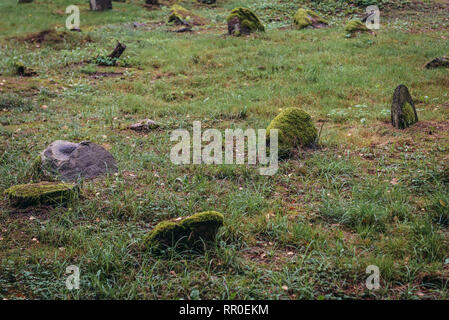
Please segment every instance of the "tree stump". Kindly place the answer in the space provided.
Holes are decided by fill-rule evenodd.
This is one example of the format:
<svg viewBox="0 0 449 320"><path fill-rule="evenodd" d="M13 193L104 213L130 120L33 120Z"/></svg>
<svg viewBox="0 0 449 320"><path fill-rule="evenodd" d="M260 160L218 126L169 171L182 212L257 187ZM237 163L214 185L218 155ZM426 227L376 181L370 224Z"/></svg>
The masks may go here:
<svg viewBox="0 0 449 320"><path fill-rule="evenodd" d="M126 45L124 45L119 42L118 42L115 48L112 53L108 55L109 58L117 60L122 54L125 50L126 49Z"/></svg>
<svg viewBox="0 0 449 320"><path fill-rule="evenodd" d="M391 109L391 121L393 126L400 129L404 129L412 125L418 121L418 117L414 103L412 98L407 87L401 84L395 89L393 97L393 103Z"/></svg>
<svg viewBox="0 0 449 320"><path fill-rule="evenodd" d="M100 11L112 9L112 4L111 0L90 0L90 7L92 11Z"/></svg>

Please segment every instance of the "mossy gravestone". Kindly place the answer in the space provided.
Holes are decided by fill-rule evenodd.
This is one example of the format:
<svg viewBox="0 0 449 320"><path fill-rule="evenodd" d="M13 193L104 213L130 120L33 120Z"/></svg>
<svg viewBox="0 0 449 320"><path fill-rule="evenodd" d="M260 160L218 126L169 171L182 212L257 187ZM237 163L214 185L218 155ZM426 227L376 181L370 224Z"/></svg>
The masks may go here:
<svg viewBox="0 0 449 320"><path fill-rule="evenodd" d="M34 184L26 184L13 186L5 191L5 193L8 197L11 203L16 206L21 206L23 207L38 204L62 204L74 198L78 195L78 187L74 184L68 183L46 182L42 182Z"/></svg>
<svg viewBox="0 0 449 320"><path fill-rule="evenodd" d="M233 9L227 18L228 32L231 35L238 36L246 34L250 34L250 33L259 31L263 32L265 29L258 17L249 9L239 7L234 9Z"/></svg>
<svg viewBox="0 0 449 320"><path fill-rule="evenodd" d="M399 85L395 90L393 96L393 101L391 109L391 121L393 126L397 128L402 129L406 128L418 122L418 118L415 106L412 98L407 87L403 85Z"/></svg>
<svg viewBox="0 0 449 320"><path fill-rule="evenodd" d="M318 28L323 28L328 26L328 21L323 18L318 15L318 14L311 10L301 9L299 9L296 13L293 20L295 25L298 29L302 29L307 27Z"/></svg>
<svg viewBox="0 0 449 320"><path fill-rule="evenodd" d="M207 20L195 14L190 11L179 5L173 5L170 9L170 14L168 20L169 23L172 23L176 25L193 25L198 26L207 24Z"/></svg>
<svg viewBox="0 0 449 320"><path fill-rule="evenodd" d="M189 217L176 220L166 221L159 223L144 239L144 244L145 248L151 248L157 250L162 250L168 247L175 247L176 249L187 250L201 250L204 246L204 245L214 241L219 228L223 225L224 218L222 214L214 211L208 211L195 214Z"/></svg>
<svg viewBox="0 0 449 320"><path fill-rule="evenodd" d="M278 137L279 155L284 157L290 155L294 149L302 148L311 146L316 142L317 136L317 130L309 114L298 108L294 107L291 107L284 110L272 120L267 129L267 138L270 134L270 130L274 129L278 129Z"/></svg>
<svg viewBox="0 0 449 320"><path fill-rule="evenodd" d="M358 33L370 32L370 29L362 22L358 20L351 20L346 24L345 29L346 33L350 36L352 36Z"/></svg>
<svg viewBox="0 0 449 320"><path fill-rule="evenodd" d="M100 11L112 9L112 4L111 0L91 0L89 1L90 5L90 9L93 11Z"/></svg>

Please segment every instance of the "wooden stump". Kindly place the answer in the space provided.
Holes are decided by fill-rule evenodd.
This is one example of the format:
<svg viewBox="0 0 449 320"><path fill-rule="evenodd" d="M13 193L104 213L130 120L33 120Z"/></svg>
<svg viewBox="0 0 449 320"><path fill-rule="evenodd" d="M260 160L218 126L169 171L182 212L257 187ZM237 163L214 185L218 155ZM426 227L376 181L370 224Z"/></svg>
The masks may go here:
<svg viewBox="0 0 449 320"><path fill-rule="evenodd" d="M109 58L114 59L118 59L122 54L125 50L126 49L126 45L124 45L119 42L118 41L117 45L111 54L108 55Z"/></svg>
<svg viewBox="0 0 449 320"><path fill-rule="evenodd" d="M112 4L111 0L90 0L90 7L92 11L101 11L105 10L112 9Z"/></svg>
<svg viewBox="0 0 449 320"><path fill-rule="evenodd" d="M401 84L395 89L393 97L393 103L391 109L391 122L393 126L400 129L404 129L418 122L418 118L415 106L412 98L407 87Z"/></svg>

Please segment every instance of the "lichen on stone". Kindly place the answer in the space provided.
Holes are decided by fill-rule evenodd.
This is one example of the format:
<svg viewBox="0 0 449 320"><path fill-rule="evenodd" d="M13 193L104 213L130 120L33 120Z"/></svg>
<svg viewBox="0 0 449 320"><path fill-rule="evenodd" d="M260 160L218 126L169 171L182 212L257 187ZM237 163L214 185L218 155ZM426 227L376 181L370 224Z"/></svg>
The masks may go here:
<svg viewBox="0 0 449 320"><path fill-rule="evenodd" d="M195 214L189 217L176 220L165 221L158 224L144 239L144 244L145 248L150 248L159 250L169 247L174 247L178 249L199 249L203 248L203 245L214 241L217 231L223 224L224 218L222 214L214 211L208 211Z"/></svg>
<svg viewBox="0 0 449 320"><path fill-rule="evenodd" d="M402 113L406 127L410 126L417 122L415 116L413 108L408 102L405 102L403 106L402 107Z"/></svg>
<svg viewBox="0 0 449 320"><path fill-rule="evenodd" d="M350 20L346 25L345 27L345 31L350 35L352 35L358 32L369 32L370 30L364 23L359 20Z"/></svg>
<svg viewBox="0 0 449 320"><path fill-rule="evenodd" d="M206 19L195 14L183 7L179 5L176 4L170 7L170 14L168 20L169 23L172 23L176 25L195 25L197 26L206 24Z"/></svg>
<svg viewBox="0 0 449 320"><path fill-rule="evenodd" d="M36 204L63 204L76 197L79 189L77 185L69 183L45 182L39 182L41 183L29 184L25 184L13 186L6 190L5 194L9 197L10 203L16 206L28 206Z"/></svg>
<svg viewBox="0 0 449 320"><path fill-rule="evenodd" d="M309 114L298 108L294 107L291 107L284 110L272 120L267 129L267 136L270 136L270 130L274 129L278 129L278 146L280 156L288 156L294 149L312 146L316 142L317 136L317 130Z"/></svg>
<svg viewBox="0 0 449 320"><path fill-rule="evenodd" d="M262 32L266 30L263 25L259 19L250 9L238 7L238 8L233 9L227 18L228 32L230 35L239 36L243 34L248 34L254 32L260 31Z"/></svg>
<svg viewBox="0 0 449 320"><path fill-rule="evenodd" d="M313 11L312 10L304 9L300 8L296 13L294 17L293 21L295 25L298 29L302 29L307 27L320 28L327 26L329 24L328 21L323 18Z"/></svg>

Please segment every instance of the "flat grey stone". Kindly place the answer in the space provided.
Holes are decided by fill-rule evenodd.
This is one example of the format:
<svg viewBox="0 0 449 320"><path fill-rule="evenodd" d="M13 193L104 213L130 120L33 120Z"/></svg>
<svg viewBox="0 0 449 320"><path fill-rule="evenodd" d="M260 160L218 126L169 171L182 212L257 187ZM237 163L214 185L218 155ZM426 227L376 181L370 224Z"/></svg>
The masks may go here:
<svg viewBox="0 0 449 320"><path fill-rule="evenodd" d="M64 181L74 181L81 178L86 179L91 179L104 174L117 172L118 169L114 157L104 148L94 143L86 141L79 143L74 143L62 140L58 140L53 142L42 152L41 157L43 167L46 173L57 177Z"/></svg>

